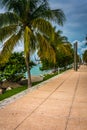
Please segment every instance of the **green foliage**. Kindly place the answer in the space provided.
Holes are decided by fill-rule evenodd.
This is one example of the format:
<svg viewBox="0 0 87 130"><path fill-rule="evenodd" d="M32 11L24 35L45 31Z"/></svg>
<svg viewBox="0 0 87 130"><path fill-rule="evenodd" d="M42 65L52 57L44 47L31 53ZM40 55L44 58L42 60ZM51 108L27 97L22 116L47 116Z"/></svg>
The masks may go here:
<svg viewBox="0 0 87 130"><path fill-rule="evenodd" d="M43 81L44 79L44 81L49 79L59 74L58 73L58 72L51 74L47 74L45 75Z"/></svg>
<svg viewBox="0 0 87 130"><path fill-rule="evenodd" d="M74 57L74 52L71 44L68 42L66 37L65 36L61 36L61 31L57 31L57 33L54 29L55 32L54 37L49 40L51 40L51 44L50 44L53 49L55 52L55 57L56 61L55 59L56 62L55 63L51 61L51 57L50 59L47 59L45 56L44 58L41 52L39 55L40 56L42 63L42 68L39 69L44 70L54 68L54 70L57 66L57 68L60 67L66 67L68 65L73 63Z"/></svg>
<svg viewBox="0 0 87 130"><path fill-rule="evenodd" d="M7 62L13 50L16 45L21 39L24 43L24 54L26 59L26 63L28 75L28 85L31 81L29 80L31 79L29 65L30 59L30 55L32 51L33 53L36 49L37 48L43 52L43 55L47 56L48 58L52 56L52 57L55 62L55 55L53 49L50 45L51 44L47 41L46 40L45 36L49 38L50 38L53 32L53 30L52 26L50 22L53 21L60 25L63 25L65 18L64 12L60 9L58 9L52 10L49 5L48 0L1 0L2 6L4 8L6 8L7 12L0 14L0 41L4 40L3 41L3 47L0 56L0 61L2 61L2 63ZM46 46L45 49L44 51L44 47L47 43L48 44L46 49ZM38 32L39 34L39 39L38 36ZM5 30L5 34L4 32Z"/></svg>
<svg viewBox="0 0 87 130"><path fill-rule="evenodd" d="M40 69L41 71L46 70L52 69L54 65L54 63L49 60L45 58L43 58L45 59L41 58L42 67L40 67Z"/></svg>
<svg viewBox="0 0 87 130"><path fill-rule="evenodd" d="M14 48L19 41L19 40L23 40L24 42L24 47L25 55L27 58L29 54L30 57L30 51L32 51L32 46L34 50L37 42L35 41L38 41L39 45L42 41L43 46L45 46L43 41L44 40L39 41L37 37L38 31L40 34L41 39L45 39L44 35L48 36L46 37L51 37L51 34L53 31L51 23L48 21L54 21L60 25L63 25L63 23L65 20L65 16L62 10L60 9L51 10L51 9L47 0L20 0L14 1L8 0L1 0L2 6L2 7L6 8L7 12L3 13L0 14L0 38L1 42L3 40L4 45L0 56L0 60L3 62L6 62L11 55L11 53ZM50 52L46 49L44 53L48 51L48 52ZM49 44L48 42L44 42L47 44ZM52 50L50 46L49 49L51 49ZM22 41L21 43L23 43Z"/></svg>
<svg viewBox="0 0 87 130"><path fill-rule="evenodd" d="M56 65L60 67L66 67L68 65L72 64L74 59L74 52L72 48L71 44L67 43L63 45L62 44L62 48L61 46L57 52L57 56L56 54L57 58L57 64Z"/></svg>
<svg viewBox="0 0 87 130"><path fill-rule="evenodd" d="M20 80L20 79L24 77L24 75L27 70L25 63L25 60L23 52L20 53L16 52L14 53L13 53L9 59L9 61L5 64L1 64L0 67L0 80L1 82L4 78L5 79L9 81L15 81L13 82L18 81ZM31 66L36 65L32 62L30 62L30 67L33 67Z"/></svg>
<svg viewBox="0 0 87 130"><path fill-rule="evenodd" d="M42 66L41 70L52 69L52 68L65 67L68 65L72 64L73 62L73 56L74 58L73 49L72 48L68 48L71 50L67 50L67 46L65 47L66 51L63 50L63 48L59 48L58 50L55 50L56 56L56 61L55 65L52 61L51 63L50 60L44 59L40 60L42 61Z"/></svg>
<svg viewBox="0 0 87 130"><path fill-rule="evenodd" d="M83 54L83 60L86 64L87 62L87 50L85 50L85 52Z"/></svg>

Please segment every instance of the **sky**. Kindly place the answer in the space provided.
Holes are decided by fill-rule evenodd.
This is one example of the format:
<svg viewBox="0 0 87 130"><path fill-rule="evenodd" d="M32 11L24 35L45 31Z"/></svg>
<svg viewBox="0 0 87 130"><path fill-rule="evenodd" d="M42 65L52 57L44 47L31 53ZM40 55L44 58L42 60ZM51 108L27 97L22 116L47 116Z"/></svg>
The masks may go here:
<svg viewBox="0 0 87 130"><path fill-rule="evenodd" d="M65 14L66 18L66 22L65 22L63 27L59 27L62 31L63 29L63 33L68 37L71 42L75 41L73 40L77 40L81 41L84 40L87 33L87 27L86 29L87 25L87 0L49 0L51 8L55 9L59 8L63 10Z"/></svg>
<svg viewBox="0 0 87 130"><path fill-rule="evenodd" d="M59 29L63 31L63 35L68 37L68 39L73 45L77 40L78 44L78 50L79 50L78 52L82 54L85 49L87 49L87 46L85 46L85 38L87 34L87 0L49 0L50 6L53 9L62 9L65 14L66 18L66 22L65 22L63 27L61 27L56 24L57 28L58 29ZM21 47L20 46L18 50L20 50L23 48ZM0 13L4 11L0 10Z"/></svg>
<svg viewBox="0 0 87 130"><path fill-rule="evenodd" d="M63 31L63 35L67 36L69 41L73 44L77 41L78 43L78 53L81 54L87 49L87 46L85 46L85 41L86 43L85 39L87 34L87 0L49 0L51 8L54 9L58 9L58 8L63 10L65 14L66 18L66 22L65 22L63 27L61 27L57 25L57 29L59 29Z"/></svg>

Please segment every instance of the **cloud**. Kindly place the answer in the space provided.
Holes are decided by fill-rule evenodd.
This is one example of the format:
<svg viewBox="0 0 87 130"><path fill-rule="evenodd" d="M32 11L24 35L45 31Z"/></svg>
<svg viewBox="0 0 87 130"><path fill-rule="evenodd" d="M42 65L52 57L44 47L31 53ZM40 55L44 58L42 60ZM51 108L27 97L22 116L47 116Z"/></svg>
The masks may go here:
<svg viewBox="0 0 87 130"><path fill-rule="evenodd" d="M55 2L54 4L54 0L50 0L49 2L50 2L51 7L55 9L58 8L63 9L64 12L66 16L67 21L65 22L64 27L61 27L57 26L57 28L62 30L65 36L66 36L70 39L68 40L72 42L77 39L80 41L84 40L85 34L86 36L87 31L86 26L87 28L87 0L72 0L74 1L70 0L55 0Z"/></svg>
<svg viewBox="0 0 87 130"><path fill-rule="evenodd" d="M87 47L86 42L85 40L81 41L76 40L72 42L72 45L75 45L73 44L77 42L77 47L78 45L77 49L78 47L78 54L81 55L83 54L86 49L87 51Z"/></svg>

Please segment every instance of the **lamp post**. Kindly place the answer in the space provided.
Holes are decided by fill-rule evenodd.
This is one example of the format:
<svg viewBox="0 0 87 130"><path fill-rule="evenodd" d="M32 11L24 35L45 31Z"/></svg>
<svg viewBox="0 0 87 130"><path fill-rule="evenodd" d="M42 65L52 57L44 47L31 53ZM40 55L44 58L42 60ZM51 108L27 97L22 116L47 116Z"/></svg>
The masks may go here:
<svg viewBox="0 0 87 130"><path fill-rule="evenodd" d="M78 42L74 43L74 70L77 71L77 43Z"/></svg>

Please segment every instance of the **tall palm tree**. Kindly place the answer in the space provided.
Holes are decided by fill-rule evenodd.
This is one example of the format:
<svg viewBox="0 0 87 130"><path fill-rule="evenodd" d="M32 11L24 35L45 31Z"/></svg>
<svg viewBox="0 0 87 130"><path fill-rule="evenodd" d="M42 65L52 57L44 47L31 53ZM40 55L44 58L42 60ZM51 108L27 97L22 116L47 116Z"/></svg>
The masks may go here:
<svg viewBox="0 0 87 130"><path fill-rule="evenodd" d="M42 49L44 53L45 57L47 52L54 53L50 45L46 39L46 37L48 38L52 36L53 30L50 21L54 21L60 25L63 25L63 23L65 20L65 16L62 10L60 9L51 10L51 9L47 0L1 0L2 2L2 6L4 6L7 12L0 14L0 41L3 41L3 48L0 55L0 60L4 62L6 62L10 56L12 51L16 45L21 40L23 41L24 45L25 59L27 68L28 76L28 87L32 86L31 85L31 79L30 70L29 66L31 50L32 51L37 48L35 47ZM50 51L47 50L51 49L50 50Z"/></svg>

